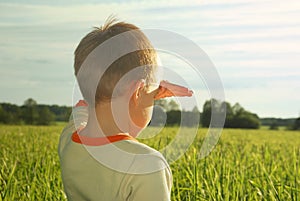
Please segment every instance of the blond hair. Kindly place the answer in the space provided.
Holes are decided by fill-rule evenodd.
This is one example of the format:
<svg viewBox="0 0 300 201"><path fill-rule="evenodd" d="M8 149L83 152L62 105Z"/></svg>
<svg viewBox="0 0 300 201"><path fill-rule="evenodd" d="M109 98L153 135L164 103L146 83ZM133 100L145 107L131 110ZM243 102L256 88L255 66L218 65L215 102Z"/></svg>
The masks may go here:
<svg viewBox="0 0 300 201"><path fill-rule="evenodd" d="M92 51L98 46L103 43L107 40L122 33L129 31L134 31L138 33L139 37L134 41L129 41L132 43L143 44L142 47L149 47L149 48L141 50L134 51L122 56L113 62L104 73L99 82L97 88L96 92L95 97L90 97L86 91L88 90L84 85L84 81L79 82L79 86L81 90L83 97L89 102L94 102L90 100L94 98L96 104L100 101L111 100L113 91L116 85L123 76L130 71L138 67L143 68L143 72L139 79L145 79L146 84L154 81L154 71L157 65L156 53L151 44L149 40L139 28L132 24L117 21L115 18L111 17L110 16L103 26L96 28L85 36L80 42L75 51L75 58L74 63L75 75L77 76L85 60ZM101 64L99 64L99 68L101 68Z"/></svg>

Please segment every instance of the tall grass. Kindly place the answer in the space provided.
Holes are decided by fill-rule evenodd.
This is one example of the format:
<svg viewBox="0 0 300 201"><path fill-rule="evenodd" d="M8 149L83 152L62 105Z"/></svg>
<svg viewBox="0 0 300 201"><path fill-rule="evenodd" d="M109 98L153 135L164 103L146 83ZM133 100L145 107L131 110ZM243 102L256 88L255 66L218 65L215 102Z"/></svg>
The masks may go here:
<svg viewBox="0 0 300 201"><path fill-rule="evenodd" d="M300 133L288 131L248 130L224 130L219 142L210 155L203 159L199 159L199 151L207 129L200 129L192 145L182 157L171 165L173 177L172 200L180 201L189 200L222 200L226 201L255 200L300 200L300 170L299 166L300 152ZM0 200L65 200L59 167L59 162L57 154L57 145L62 126L46 127L18 126L0 126ZM164 128L162 133L150 139L139 140L159 150L175 138L178 128Z"/></svg>
<svg viewBox="0 0 300 201"><path fill-rule="evenodd" d="M228 201L253 200L300 200L300 169L299 165L300 155L300 133L289 131L247 130L231 129L224 130L218 144L209 156L200 160L199 153L203 139L207 131L206 129L200 129L192 145L186 153L177 161L171 164L174 178L172 196L172 200L224 200ZM163 130L163 133L150 140L144 140L144 142L155 148L159 148L165 146L170 140L174 139L178 128L168 128ZM160 140L164 137L169 140Z"/></svg>
<svg viewBox="0 0 300 201"><path fill-rule="evenodd" d="M41 127L19 126L0 126L0 151L0 188L1 200L63 200L64 196L61 178L59 168L59 160L57 154L58 133L60 132L62 127Z"/></svg>

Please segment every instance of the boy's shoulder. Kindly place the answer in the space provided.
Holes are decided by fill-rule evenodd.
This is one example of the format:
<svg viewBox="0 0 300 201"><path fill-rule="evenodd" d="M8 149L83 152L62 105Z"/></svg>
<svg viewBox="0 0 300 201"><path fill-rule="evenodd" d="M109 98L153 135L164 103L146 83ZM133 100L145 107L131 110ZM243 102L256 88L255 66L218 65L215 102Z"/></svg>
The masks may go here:
<svg viewBox="0 0 300 201"><path fill-rule="evenodd" d="M125 141L120 141L114 144L121 149L130 153L137 154L158 154L160 153L156 150L152 148L145 144L141 143L137 141L129 140L123 140Z"/></svg>
<svg viewBox="0 0 300 201"><path fill-rule="evenodd" d="M146 145L139 142L127 140L117 142L101 146L97 146L93 147L87 146L85 148L94 159L99 162L103 165L111 169L121 172L131 174L144 174L153 173L165 169L169 169L169 166L166 160L160 152Z"/></svg>
<svg viewBox="0 0 300 201"><path fill-rule="evenodd" d="M170 170L169 166L166 160L162 154L158 151L142 143L134 141L121 141L117 146L121 149L130 153L134 155L130 169L130 173L137 174L144 174L156 172L161 170L166 169Z"/></svg>

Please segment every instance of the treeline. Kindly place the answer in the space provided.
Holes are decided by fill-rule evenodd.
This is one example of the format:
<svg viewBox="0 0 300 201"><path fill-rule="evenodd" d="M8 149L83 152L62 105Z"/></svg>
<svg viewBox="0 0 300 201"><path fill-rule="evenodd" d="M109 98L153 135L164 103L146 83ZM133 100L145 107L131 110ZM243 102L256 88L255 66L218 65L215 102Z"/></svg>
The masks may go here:
<svg viewBox="0 0 300 201"><path fill-rule="evenodd" d="M265 126L269 126L269 129L275 130L279 129L279 126L284 127L289 130L300 130L300 117L296 119L284 119L268 118L260 119L258 115L249 111L245 109L238 103L232 105L228 102L224 102L213 99L209 100L205 102L202 109L202 113L199 112L197 107L194 107L192 111L180 111L179 107L175 101L167 101L163 99L155 102L161 107L154 107L154 114L152 119L150 125L156 126L160 126L164 124L171 126L178 125L187 126L191 126L200 125L203 127L216 127L213 125L211 125L211 116L213 109L216 115L225 116L224 128L237 128L256 129L260 128L261 125Z"/></svg>
<svg viewBox="0 0 300 201"><path fill-rule="evenodd" d="M169 103L165 100L159 100L156 104L161 106L161 108L165 108L167 116L165 116L163 112L160 108L154 108L154 117L150 125L159 125L165 121L166 125L171 125L169 126L178 125L187 126L202 125L202 127L220 127L217 125L211 125L211 117L212 111L214 109L215 115L226 116L224 124L224 128L239 128L258 129L260 126L260 120L257 114L252 113L246 110L240 105L237 103L232 106L227 102L221 102L217 100L213 99L205 102L202 109L203 109L201 114L195 106L192 111L180 111L178 106L175 101L171 100Z"/></svg>
<svg viewBox="0 0 300 201"><path fill-rule="evenodd" d="M300 130L300 118L296 119L284 119L268 118L260 119L257 114L245 110L241 105L237 103L232 106L229 102L223 102L213 99L205 102L202 109L202 113L200 113L197 107L194 107L192 111L181 111L179 105L173 100L162 99L157 101L156 101L150 126L160 126L164 125L171 126L184 126L188 127L201 125L203 127L215 127L215 125L211 125L211 118L212 110L218 115L226 116L224 124L224 128L240 128L257 129L262 125L267 126L271 129L278 129L279 126L285 126L290 130ZM38 104L35 100L28 98L22 106L8 103L0 103L0 124L18 124L41 125L50 125L57 121L61 121L65 122L69 120L72 108L67 106L49 105Z"/></svg>
<svg viewBox="0 0 300 201"><path fill-rule="evenodd" d="M200 114L198 110L189 111L171 110L167 111L163 108L158 107L154 107L153 113L151 121L149 125L152 126L161 126L165 125L170 126L184 126L189 127L196 126L200 125Z"/></svg>
<svg viewBox="0 0 300 201"><path fill-rule="evenodd" d="M8 103L0 103L0 123L5 124L17 124L40 125L48 125L52 124L56 121L68 121L71 111L71 107L54 105L48 105L38 104L34 99L28 98L21 107L17 105Z"/></svg>
<svg viewBox="0 0 300 201"><path fill-rule="evenodd" d="M281 127L285 127L289 130L299 130L300 128L300 118L296 119L297 118L290 118L286 119L278 118L261 118L261 123L263 126L267 126L272 130L278 130L280 126Z"/></svg>

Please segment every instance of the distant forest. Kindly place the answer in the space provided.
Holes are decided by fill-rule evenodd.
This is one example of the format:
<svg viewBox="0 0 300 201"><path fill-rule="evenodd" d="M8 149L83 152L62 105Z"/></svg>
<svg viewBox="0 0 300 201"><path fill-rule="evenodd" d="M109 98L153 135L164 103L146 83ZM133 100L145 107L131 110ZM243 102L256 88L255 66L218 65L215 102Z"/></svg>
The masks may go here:
<svg viewBox="0 0 300 201"><path fill-rule="evenodd" d="M290 130L300 130L300 118L280 119L282 118L259 118L257 114L252 113L244 109L241 105L237 103L232 106L227 102L221 102L214 99L205 101L201 114L196 106L190 111L181 111L179 105L173 100L163 99L156 101L150 126L159 126L163 125L172 126L179 126L179 125L188 127L200 125L203 127L215 126L214 125L210 125L212 108L216 112L226 116L224 127L227 128L238 128L257 129L261 126L267 126L271 129L276 130L280 127L285 127ZM0 103L0 124L13 124L44 125L52 125L58 122L64 122L68 121L73 107L64 106L39 104L33 99L29 97L22 106L8 103Z"/></svg>
<svg viewBox="0 0 300 201"><path fill-rule="evenodd" d="M68 121L72 108L66 106L50 105L38 104L34 99L28 98L21 107L17 105L8 103L0 103L0 123L5 124L19 124L40 125L50 125L58 121Z"/></svg>

